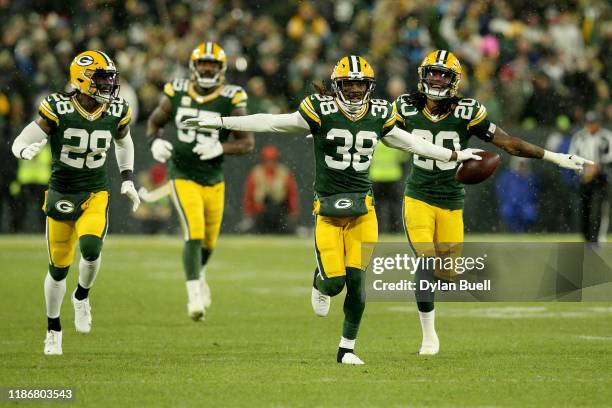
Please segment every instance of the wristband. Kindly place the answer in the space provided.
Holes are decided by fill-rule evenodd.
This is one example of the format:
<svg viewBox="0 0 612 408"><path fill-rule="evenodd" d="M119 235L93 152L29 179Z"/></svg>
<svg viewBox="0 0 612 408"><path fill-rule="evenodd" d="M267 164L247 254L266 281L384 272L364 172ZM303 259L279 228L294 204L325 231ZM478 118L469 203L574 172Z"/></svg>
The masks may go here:
<svg viewBox="0 0 612 408"><path fill-rule="evenodd" d="M122 180L123 181L133 181L133 171L131 170L124 170L120 173Z"/></svg>

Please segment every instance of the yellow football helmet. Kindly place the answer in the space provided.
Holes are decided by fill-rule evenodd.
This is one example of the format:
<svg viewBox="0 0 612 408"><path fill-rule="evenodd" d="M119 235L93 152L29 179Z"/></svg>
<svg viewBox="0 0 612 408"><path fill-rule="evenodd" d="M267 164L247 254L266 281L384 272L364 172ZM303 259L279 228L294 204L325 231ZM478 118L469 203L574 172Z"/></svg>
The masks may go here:
<svg viewBox="0 0 612 408"><path fill-rule="evenodd" d="M375 87L375 77L373 69L367 61L361 56L350 55L340 59L334 68L331 77L332 87L339 101L345 109L351 112L357 112L370 100L371 94ZM359 100L351 100L352 98L344 93L343 88L343 81L364 81L366 84L366 90Z"/></svg>
<svg viewBox="0 0 612 408"><path fill-rule="evenodd" d="M462 75L462 68L460 63L456 56L451 52L446 50L436 50L427 55L418 68L419 81L418 86L419 91L425 94L429 98L435 100L439 100L453 97L457 94Z"/></svg>
<svg viewBox="0 0 612 408"><path fill-rule="evenodd" d="M77 55L73 60L70 66L70 83L76 90L93 98L100 103L106 103L110 102L118 96L119 89L118 80L118 72L114 63L104 52L100 51L88 50Z"/></svg>
<svg viewBox="0 0 612 408"><path fill-rule="evenodd" d="M214 42L206 42L198 45L191 53L189 66L191 73L191 79L196 82L199 87L207 89L221 85L224 80L227 67L227 59L224 51L218 43ZM198 71L197 66L198 61L212 61L218 63L218 68L215 73L209 76L203 74Z"/></svg>

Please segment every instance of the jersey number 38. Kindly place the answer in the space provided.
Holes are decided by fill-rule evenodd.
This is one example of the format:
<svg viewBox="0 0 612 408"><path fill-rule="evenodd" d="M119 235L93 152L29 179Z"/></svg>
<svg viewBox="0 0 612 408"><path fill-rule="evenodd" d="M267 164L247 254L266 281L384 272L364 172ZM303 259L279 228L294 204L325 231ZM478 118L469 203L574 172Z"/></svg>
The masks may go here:
<svg viewBox="0 0 612 408"><path fill-rule="evenodd" d="M369 169L371 160L377 141L377 136L376 132L360 130L354 136L348 129L343 129L331 128L326 135L326 140L333 140L340 139L343 144L337 145L335 154L333 156L325 155L325 163L330 168L338 170L344 170L352 166L355 171L365 171ZM355 149L355 153L351 153L351 148Z"/></svg>

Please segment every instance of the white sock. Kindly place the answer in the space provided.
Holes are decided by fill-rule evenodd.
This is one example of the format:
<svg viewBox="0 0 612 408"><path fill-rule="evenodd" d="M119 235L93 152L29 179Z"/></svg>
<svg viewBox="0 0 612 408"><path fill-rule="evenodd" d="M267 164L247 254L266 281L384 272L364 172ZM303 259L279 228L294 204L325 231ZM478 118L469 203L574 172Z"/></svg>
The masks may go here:
<svg viewBox="0 0 612 408"><path fill-rule="evenodd" d="M81 257L79 264L79 285L84 288L88 289L92 287L95 280L101 264L101 254L96 260L92 261L88 261Z"/></svg>
<svg viewBox="0 0 612 408"><path fill-rule="evenodd" d="M423 338L424 343L428 341L433 341L437 336L435 329L435 310L428 312L419 312L420 321L422 330Z"/></svg>
<svg viewBox="0 0 612 408"><path fill-rule="evenodd" d="M354 350L356 339L347 339L343 337L341 337L339 345L340 348L344 348Z"/></svg>
<svg viewBox="0 0 612 408"><path fill-rule="evenodd" d="M60 315L60 311L62 303L66 290L66 279L59 281L54 280L48 272L44 282L44 289L47 317L52 318L58 318Z"/></svg>
<svg viewBox="0 0 612 408"><path fill-rule="evenodd" d="M200 299L201 297L201 287L200 280L198 279L196 280L188 280L186 281L186 285L188 297L189 302L195 301Z"/></svg>

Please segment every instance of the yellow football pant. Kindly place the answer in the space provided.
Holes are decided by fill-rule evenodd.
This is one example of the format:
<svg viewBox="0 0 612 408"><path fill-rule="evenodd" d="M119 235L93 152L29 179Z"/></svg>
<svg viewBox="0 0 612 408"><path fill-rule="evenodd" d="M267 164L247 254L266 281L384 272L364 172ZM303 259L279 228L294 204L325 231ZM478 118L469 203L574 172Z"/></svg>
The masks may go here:
<svg viewBox="0 0 612 408"><path fill-rule="evenodd" d="M441 208L410 197L404 197L404 207L403 212L405 228L408 239L416 254L420 256L436 256L440 257L453 256L460 256L464 237L463 209L452 210Z"/></svg>
<svg viewBox="0 0 612 408"><path fill-rule="evenodd" d="M172 198L180 220L184 235L184 240L202 240L202 246L207 249L214 249L219 235L222 221L224 206L224 196L225 186L223 182L210 186L201 185L193 181L186 179L176 179L170 181L172 193Z"/></svg>
<svg viewBox="0 0 612 408"><path fill-rule="evenodd" d="M325 278L332 278L346 275L346 268L351 267L365 270L370 260L372 247L368 254L362 253L362 243L376 243L378 238L378 225L375 210L372 201L372 197L368 196L366 200L368 211L365 215L353 217L336 217L316 216L315 229L315 244L316 256L319 270Z"/></svg>
<svg viewBox="0 0 612 408"><path fill-rule="evenodd" d="M68 267L72 262L76 246L77 239L85 235L92 235L103 239L107 233L108 227L108 213L109 195L107 191L94 192L92 197L83 204L84 211L80 217L75 221L61 221L55 220L49 217L46 218L46 233L49 263L55 267L60 268Z"/></svg>

